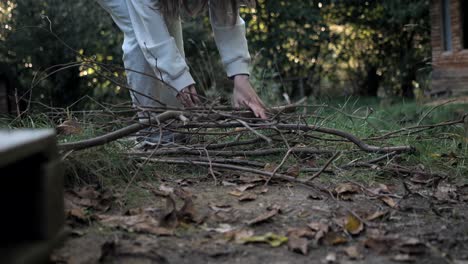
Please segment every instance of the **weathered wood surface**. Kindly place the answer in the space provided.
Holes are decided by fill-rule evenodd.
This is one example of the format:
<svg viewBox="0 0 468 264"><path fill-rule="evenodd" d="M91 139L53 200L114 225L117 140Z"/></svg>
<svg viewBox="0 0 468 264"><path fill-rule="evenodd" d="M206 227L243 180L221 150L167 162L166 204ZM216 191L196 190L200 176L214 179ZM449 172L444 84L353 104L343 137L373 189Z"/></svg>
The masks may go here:
<svg viewBox="0 0 468 264"><path fill-rule="evenodd" d="M0 206L3 212L0 221L0 263L45 263L52 249L60 239L64 222L63 179L63 174L58 153L55 132L51 130L0 130Z"/></svg>

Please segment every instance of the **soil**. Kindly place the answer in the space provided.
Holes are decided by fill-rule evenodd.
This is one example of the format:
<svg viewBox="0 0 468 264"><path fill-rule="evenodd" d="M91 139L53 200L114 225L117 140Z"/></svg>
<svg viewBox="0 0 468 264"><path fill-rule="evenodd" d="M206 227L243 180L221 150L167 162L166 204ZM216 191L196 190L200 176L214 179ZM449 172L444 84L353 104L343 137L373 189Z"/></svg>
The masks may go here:
<svg viewBox="0 0 468 264"><path fill-rule="evenodd" d="M179 223L173 235L159 236L136 230L130 233L128 228L110 228L94 218L94 214L121 215L133 208L151 208L160 213L167 207L166 198L152 195L151 188L159 188L158 183L136 182L141 188L132 189L128 192L138 192L138 198L124 201L115 197L112 206L100 211L89 209L87 213L89 221L80 221L69 215L68 224L69 235L62 247L53 252L52 262L59 263L240 263L403 263L468 263L468 207L466 200L468 188L444 183L417 184L406 179L394 178L379 187L387 190L375 190L379 195L373 195L368 192L376 189L376 185L364 186L338 180L333 183L317 183L318 188L314 189L285 182L272 182L266 191L262 182L258 182L254 188L245 190L242 194L256 195L252 201L239 202L239 198L229 193L248 183L239 179L226 178L223 186L215 186L211 177L167 180L163 185L173 187L182 186L193 195L194 207L190 209L195 215L191 221ZM308 223L324 223L331 230L323 236L303 237L307 251L306 256L298 250L293 251L286 242L276 248L267 243L237 243L231 237L243 230L252 230L256 236L271 233L282 236L288 236L288 231L308 228ZM245 223L278 207L281 211L267 220L250 226ZM348 227L346 221L352 215L358 216L364 230ZM337 195L335 188L340 186L345 189L346 184L354 186L354 190ZM366 217L377 212L386 212L383 216L370 220ZM351 248L357 249L358 255L344 253ZM182 201L177 198L177 208L182 207ZM114 196L124 191L114 189ZM403 182L407 183L409 189L404 187ZM384 202L383 196L390 199Z"/></svg>

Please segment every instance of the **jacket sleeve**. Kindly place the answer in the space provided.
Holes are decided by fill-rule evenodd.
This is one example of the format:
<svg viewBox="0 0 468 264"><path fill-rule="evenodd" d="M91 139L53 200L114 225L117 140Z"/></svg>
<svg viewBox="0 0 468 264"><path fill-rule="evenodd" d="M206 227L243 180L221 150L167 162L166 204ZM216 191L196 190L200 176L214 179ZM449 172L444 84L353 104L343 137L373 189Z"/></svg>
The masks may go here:
<svg viewBox="0 0 468 264"><path fill-rule="evenodd" d="M239 15L238 11L234 14L225 14L225 11L221 10L219 1L210 1L210 18L215 40L217 46L228 77L231 77L240 74L245 74L249 75L249 67L251 59L248 49L248 45L246 37L246 29L244 20ZM236 22L233 26L232 22L235 17Z"/></svg>
<svg viewBox="0 0 468 264"><path fill-rule="evenodd" d="M156 77L179 91L188 86L195 83L189 71L189 68L184 57L177 47L175 40L170 34L167 27L166 22L162 15L155 6L154 0L126 0L133 28L139 45L148 63L155 69Z"/></svg>

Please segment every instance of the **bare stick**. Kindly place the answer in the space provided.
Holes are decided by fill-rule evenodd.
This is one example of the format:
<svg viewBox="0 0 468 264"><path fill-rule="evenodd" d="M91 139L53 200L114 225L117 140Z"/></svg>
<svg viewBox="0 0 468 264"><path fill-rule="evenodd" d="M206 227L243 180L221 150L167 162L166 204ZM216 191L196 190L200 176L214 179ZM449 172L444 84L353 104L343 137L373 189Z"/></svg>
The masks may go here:
<svg viewBox="0 0 468 264"><path fill-rule="evenodd" d="M94 138L77 142L60 144L58 149L62 151L76 150L80 150L92 147L100 146L132 134L137 132L144 128L150 125L147 123L136 123L131 125L113 132ZM168 111L156 116L160 123L171 119L175 119L184 113L177 111Z"/></svg>
<svg viewBox="0 0 468 264"><path fill-rule="evenodd" d="M280 153L284 153L288 149L280 148L273 148L271 149L248 150L230 151L213 151L209 150L210 156L233 157L242 156L246 157L251 156L251 157L258 156L274 155ZM158 150L155 154L159 156L170 155L182 155L180 154L189 155L201 155L200 153L204 149L188 149L184 148L182 149L162 149ZM291 148L291 152L295 153L310 154L326 154L330 155L336 152L329 150L322 150L311 148L295 147ZM146 157L149 154L145 152L132 152L127 155L134 156Z"/></svg>
<svg viewBox="0 0 468 264"><path fill-rule="evenodd" d="M304 182L309 182L320 176L331 164L332 162L338 158L341 154L341 152L337 152L333 157L331 157L321 169L321 170L317 172L317 173L310 177L304 180Z"/></svg>
<svg viewBox="0 0 468 264"><path fill-rule="evenodd" d="M245 121L238 119L235 120L237 121L243 125L246 128L257 136L261 138L267 142L269 144L273 143L272 142L272 139L262 134L261 134L257 131L248 125Z"/></svg>

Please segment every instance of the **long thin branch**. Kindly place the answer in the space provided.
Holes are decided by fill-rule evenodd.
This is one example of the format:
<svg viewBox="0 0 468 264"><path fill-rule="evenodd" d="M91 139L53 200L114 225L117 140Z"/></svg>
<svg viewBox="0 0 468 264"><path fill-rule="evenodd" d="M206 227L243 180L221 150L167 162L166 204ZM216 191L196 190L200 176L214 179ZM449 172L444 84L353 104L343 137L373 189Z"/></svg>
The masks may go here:
<svg viewBox="0 0 468 264"><path fill-rule="evenodd" d="M98 137L81 141L69 143L64 143L59 145L59 150L63 151L76 150L80 150L98 146L103 145L127 136L137 132L144 128L149 126L151 123L146 123L139 122L118 130L112 132ZM184 113L183 112L177 111L167 111L157 116L156 118L159 122L163 122L171 119L175 119Z"/></svg>
<svg viewBox="0 0 468 264"><path fill-rule="evenodd" d="M283 153L288 149L280 148L272 148L270 149L248 150L224 151L214 151L208 150L211 156L232 157L243 156L248 157L273 155ZM181 148L179 149L163 149L159 150L154 154L159 156L172 155L200 155L205 150L201 149L191 149ZM323 150L311 148L301 147L295 147L290 149L292 153L303 154L327 154L329 155L335 152L331 150ZM146 152L132 152L127 155L134 156L146 157L149 154Z"/></svg>
<svg viewBox="0 0 468 264"><path fill-rule="evenodd" d="M337 152L334 156L330 158L320 170L312 176L304 180L304 182L309 182L320 176L331 164L334 161L341 155L341 152Z"/></svg>
<svg viewBox="0 0 468 264"><path fill-rule="evenodd" d="M411 152L415 149L411 146L404 146L382 147L375 146L366 144L365 142L354 135L350 133L340 130L329 128L313 125L291 124L276 124L275 127L279 129L288 130L316 131L316 132L338 136L344 138L358 146L362 150L369 152L383 153L392 152ZM179 127L181 128L234 128L244 126L238 122L228 122L223 124L205 123L192 123L185 125ZM265 127L261 124L255 125L260 129L274 129L269 127ZM253 126L252 124L249 126Z"/></svg>

